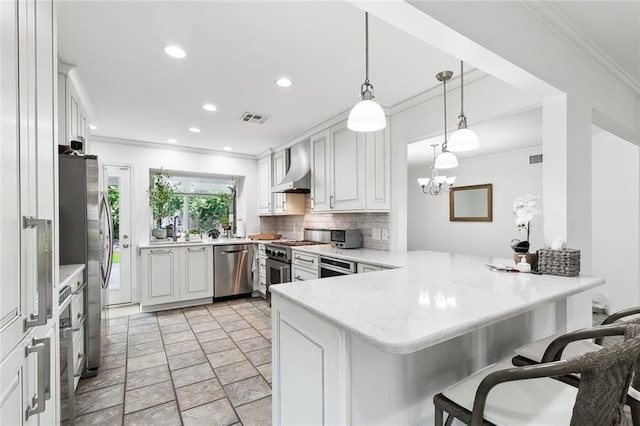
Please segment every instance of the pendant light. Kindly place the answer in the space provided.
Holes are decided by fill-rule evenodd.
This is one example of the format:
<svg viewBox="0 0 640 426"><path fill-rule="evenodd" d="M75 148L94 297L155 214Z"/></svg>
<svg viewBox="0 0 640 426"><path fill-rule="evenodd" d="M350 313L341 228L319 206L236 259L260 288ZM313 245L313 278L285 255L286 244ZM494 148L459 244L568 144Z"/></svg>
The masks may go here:
<svg viewBox="0 0 640 426"><path fill-rule="evenodd" d="M464 82L463 61L460 61L461 67L461 87L460 91L461 95L461 111L458 117L458 129L451 136L449 143L449 150L452 152L460 152L473 150L479 148L479 139L475 132L467 127L466 117L464 113Z"/></svg>
<svg viewBox="0 0 640 426"><path fill-rule="evenodd" d="M453 73L452 71L442 71L436 75L436 78L443 83L444 95L443 94L444 102L444 141L442 145L442 152L435 158L434 167L438 169L443 169L454 168L458 166L458 161L455 155L448 151L447 130L446 100L446 82L452 77Z"/></svg>
<svg viewBox="0 0 640 426"><path fill-rule="evenodd" d="M450 192L455 182L456 178L455 176L446 176L440 175L438 171L435 167L436 149L439 145L438 142L430 145L433 147L434 165L431 169L431 178L417 178L418 182L422 189L423 193L428 195L437 196L441 194Z"/></svg>
<svg viewBox="0 0 640 426"><path fill-rule="evenodd" d="M362 100L351 109L348 119L347 127L352 131L363 132L368 132L380 130L386 127L386 119L383 109L373 99L375 98L373 85L369 82L369 52L368 19L368 13L365 11L365 67L366 71L364 83L361 86L361 96Z"/></svg>

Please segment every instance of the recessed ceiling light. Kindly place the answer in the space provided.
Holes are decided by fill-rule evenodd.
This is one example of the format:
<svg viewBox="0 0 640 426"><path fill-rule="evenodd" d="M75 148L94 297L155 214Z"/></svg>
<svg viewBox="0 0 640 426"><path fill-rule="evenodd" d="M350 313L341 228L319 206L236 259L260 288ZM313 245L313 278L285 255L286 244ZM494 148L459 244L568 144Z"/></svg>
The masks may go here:
<svg viewBox="0 0 640 426"><path fill-rule="evenodd" d="M176 144L179 142L175 139L168 139L167 142L169 143Z"/></svg>
<svg viewBox="0 0 640 426"><path fill-rule="evenodd" d="M216 111L217 109L217 107L215 105L207 103L202 106L203 109L207 111Z"/></svg>
<svg viewBox="0 0 640 426"><path fill-rule="evenodd" d="M294 84L293 83L290 79L285 77L281 77L275 81L275 84L279 86L280 87L286 88L291 86Z"/></svg>
<svg viewBox="0 0 640 426"><path fill-rule="evenodd" d="M94 125L90 125L89 128L92 130L96 130L97 128L98 127Z"/></svg>
<svg viewBox="0 0 640 426"><path fill-rule="evenodd" d="M225 146L223 149L226 151L232 151L232 148L228 146Z"/></svg>
<svg viewBox="0 0 640 426"><path fill-rule="evenodd" d="M188 129L190 130L189 131L193 132L194 133L199 133L202 131L198 128L196 127L192 127Z"/></svg>
<svg viewBox="0 0 640 426"><path fill-rule="evenodd" d="M169 45L164 48L164 52L171 57L181 59L186 57L186 53L183 49L178 46L174 45Z"/></svg>

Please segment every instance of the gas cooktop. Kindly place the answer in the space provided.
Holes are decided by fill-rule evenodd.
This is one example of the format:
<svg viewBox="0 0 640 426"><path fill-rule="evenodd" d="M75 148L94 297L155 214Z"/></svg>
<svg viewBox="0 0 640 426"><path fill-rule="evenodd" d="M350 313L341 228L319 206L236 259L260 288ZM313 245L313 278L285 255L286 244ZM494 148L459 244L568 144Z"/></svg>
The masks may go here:
<svg viewBox="0 0 640 426"><path fill-rule="evenodd" d="M323 243L311 241L301 240L303 241L274 241L269 243L270 245L289 246L297 246L314 245L323 244Z"/></svg>

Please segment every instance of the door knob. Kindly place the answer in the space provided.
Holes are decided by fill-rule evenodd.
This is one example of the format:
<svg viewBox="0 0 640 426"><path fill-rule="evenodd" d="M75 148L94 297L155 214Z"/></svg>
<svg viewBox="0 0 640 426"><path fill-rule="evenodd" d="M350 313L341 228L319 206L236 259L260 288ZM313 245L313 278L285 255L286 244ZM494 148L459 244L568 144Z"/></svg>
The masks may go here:
<svg viewBox="0 0 640 426"><path fill-rule="evenodd" d="M126 234L124 234L123 237L123 239L127 239L129 236Z"/></svg>
<svg viewBox="0 0 640 426"><path fill-rule="evenodd" d="M125 243L123 244L123 248L128 248L129 246L129 244Z"/></svg>

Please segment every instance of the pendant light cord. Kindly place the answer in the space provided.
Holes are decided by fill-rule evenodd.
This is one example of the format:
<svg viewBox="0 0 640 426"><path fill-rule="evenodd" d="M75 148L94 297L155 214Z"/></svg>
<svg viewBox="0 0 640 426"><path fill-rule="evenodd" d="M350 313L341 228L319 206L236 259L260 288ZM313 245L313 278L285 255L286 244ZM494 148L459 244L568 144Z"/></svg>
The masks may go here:
<svg viewBox="0 0 640 426"><path fill-rule="evenodd" d="M444 95L444 142L442 148L442 152L445 152L447 147L447 112L446 91L446 80L443 81Z"/></svg>
<svg viewBox="0 0 640 426"><path fill-rule="evenodd" d="M368 16L368 12L365 12L365 71L366 69L365 76L365 83L369 84L369 37Z"/></svg>
<svg viewBox="0 0 640 426"><path fill-rule="evenodd" d="M460 61L461 77L461 111L460 116L464 116L464 78L463 65L463 61Z"/></svg>

